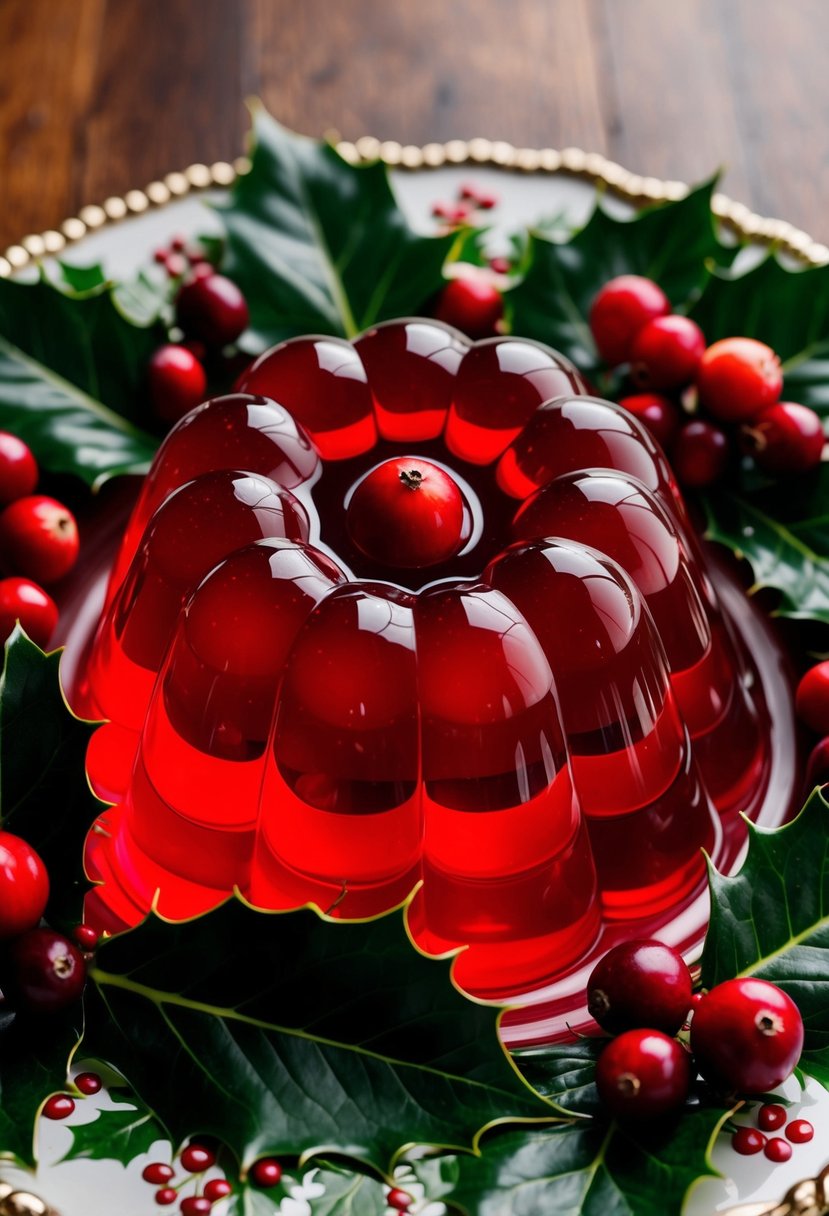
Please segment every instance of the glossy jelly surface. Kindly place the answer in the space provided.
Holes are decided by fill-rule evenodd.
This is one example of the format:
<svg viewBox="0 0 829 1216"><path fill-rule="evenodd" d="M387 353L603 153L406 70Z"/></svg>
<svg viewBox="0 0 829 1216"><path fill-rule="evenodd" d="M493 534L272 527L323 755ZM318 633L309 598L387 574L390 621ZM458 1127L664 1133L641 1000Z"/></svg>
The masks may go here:
<svg viewBox="0 0 829 1216"><path fill-rule="evenodd" d="M238 394L208 402L180 422L161 447L125 534L85 678L90 698L109 720L91 739L90 779L114 804L104 833L90 835L88 866L102 881L95 905L110 927L134 922L153 904L173 919L207 909L238 887L258 907L285 908L311 901L344 917L376 914L416 891L407 914L416 943L431 953L458 950L455 977L471 992L490 997L526 991L576 968L608 926L635 926L694 897L704 887L703 849L715 852L725 825L761 795L768 780L769 732L753 693L754 671L723 612L664 455L634 418L593 396L572 364L541 344L506 337L472 343L436 320L415 319L380 324L352 344L315 336L283 342L251 365Z"/></svg>

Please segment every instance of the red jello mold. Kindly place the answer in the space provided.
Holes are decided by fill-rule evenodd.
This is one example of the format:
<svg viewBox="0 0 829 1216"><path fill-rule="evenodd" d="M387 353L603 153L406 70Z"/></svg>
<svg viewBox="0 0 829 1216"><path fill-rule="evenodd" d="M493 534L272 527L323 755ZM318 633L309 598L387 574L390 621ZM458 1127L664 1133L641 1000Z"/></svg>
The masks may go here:
<svg viewBox="0 0 829 1216"><path fill-rule="evenodd" d="M436 320L380 324L353 343L311 337L287 341L256 360L236 394L200 405L174 428L158 452L120 544L95 640L82 660L75 648L71 696L81 713L108 718L89 745L89 779L111 807L89 837L87 864L96 886L86 918L109 928L136 922L151 906L173 920L206 911L238 888L256 907L287 908L309 901L349 918L392 907L422 880L407 914L414 940L429 953L465 947L454 966L458 983L481 997L525 993L553 980L565 994L600 943L668 922L704 901L704 850L730 865L743 843L740 810L758 816L772 793L783 816L793 795L794 767L780 756L792 739L791 700L774 658L751 655L766 628L704 556L664 456L645 430L620 408L594 397L569 361L538 343L503 337L472 343ZM398 520L436 468L451 501L439 524L457 528L457 543L418 547L414 562ZM391 544L366 544L348 507L363 478L393 459L395 474L377 480L397 497L385 520ZM540 1019L557 1016L557 998L548 993ZM773 729L768 695L778 702Z"/></svg>

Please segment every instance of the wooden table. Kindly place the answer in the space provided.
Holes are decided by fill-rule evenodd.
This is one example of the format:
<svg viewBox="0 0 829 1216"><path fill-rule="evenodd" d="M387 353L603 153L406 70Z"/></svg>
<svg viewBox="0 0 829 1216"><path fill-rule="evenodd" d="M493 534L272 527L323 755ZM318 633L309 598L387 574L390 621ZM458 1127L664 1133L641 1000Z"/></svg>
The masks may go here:
<svg viewBox="0 0 829 1216"><path fill-rule="evenodd" d="M307 134L373 135L417 144L480 135L535 147L574 145L604 153L636 172L697 181L725 165L724 189L764 215L779 215L829 243L829 71L826 66L829 4L822 0L467 0L0 0L0 46L3 50L0 123L0 249L26 234L52 227L90 201L95 203L195 161L231 159L242 150L247 120L242 99L259 94L279 119Z"/></svg>

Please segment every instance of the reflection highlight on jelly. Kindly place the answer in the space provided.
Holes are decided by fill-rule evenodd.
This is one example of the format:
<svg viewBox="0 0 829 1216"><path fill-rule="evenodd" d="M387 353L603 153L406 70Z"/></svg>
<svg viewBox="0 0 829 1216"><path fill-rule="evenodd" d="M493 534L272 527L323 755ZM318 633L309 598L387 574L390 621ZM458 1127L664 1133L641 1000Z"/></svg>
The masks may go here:
<svg viewBox="0 0 829 1216"><path fill-rule="evenodd" d="M588 821L606 917L648 915L681 900L705 876L701 848L711 848L715 837L713 809L701 788L688 737L671 688L665 655L650 615L632 581L612 561L575 542L544 540L516 544L489 566L488 580L510 598L531 626L553 669L571 754L575 785ZM653 833L649 849L639 847L646 833Z"/></svg>

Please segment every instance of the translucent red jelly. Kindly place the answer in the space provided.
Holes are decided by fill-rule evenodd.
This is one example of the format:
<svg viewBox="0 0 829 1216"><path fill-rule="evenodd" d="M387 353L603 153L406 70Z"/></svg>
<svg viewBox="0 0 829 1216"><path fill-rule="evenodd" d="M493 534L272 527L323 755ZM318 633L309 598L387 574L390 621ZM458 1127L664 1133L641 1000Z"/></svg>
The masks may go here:
<svg viewBox="0 0 829 1216"><path fill-rule="evenodd" d="M87 865L99 882L93 909L103 928L133 923L151 906L174 919L212 908L235 888L261 908L287 908L311 901L341 917L371 915L415 893L408 913L413 939L430 953L460 950L454 974L473 993L494 997L528 990L574 966L588 952L604 924L636 923L691 897L704 883L703 849L715 849L722 823L747 805L768 778L769 741L752 698L753 669L720 605L664 455L633 417L588 393L577 370L553 350L526 340L499 338L473 343L437 321L419 319L381 324L352 343L316 336L284 342L255 361L237 394L207 402L177 424L159 451L123 540L84 681L89 707L109 719L92 738L87 765L94 787L116 804L89 839ZM427 474L442 485L439 511L422 492ZM353 495L366 479L378 489L366 506Z"/></svg>

